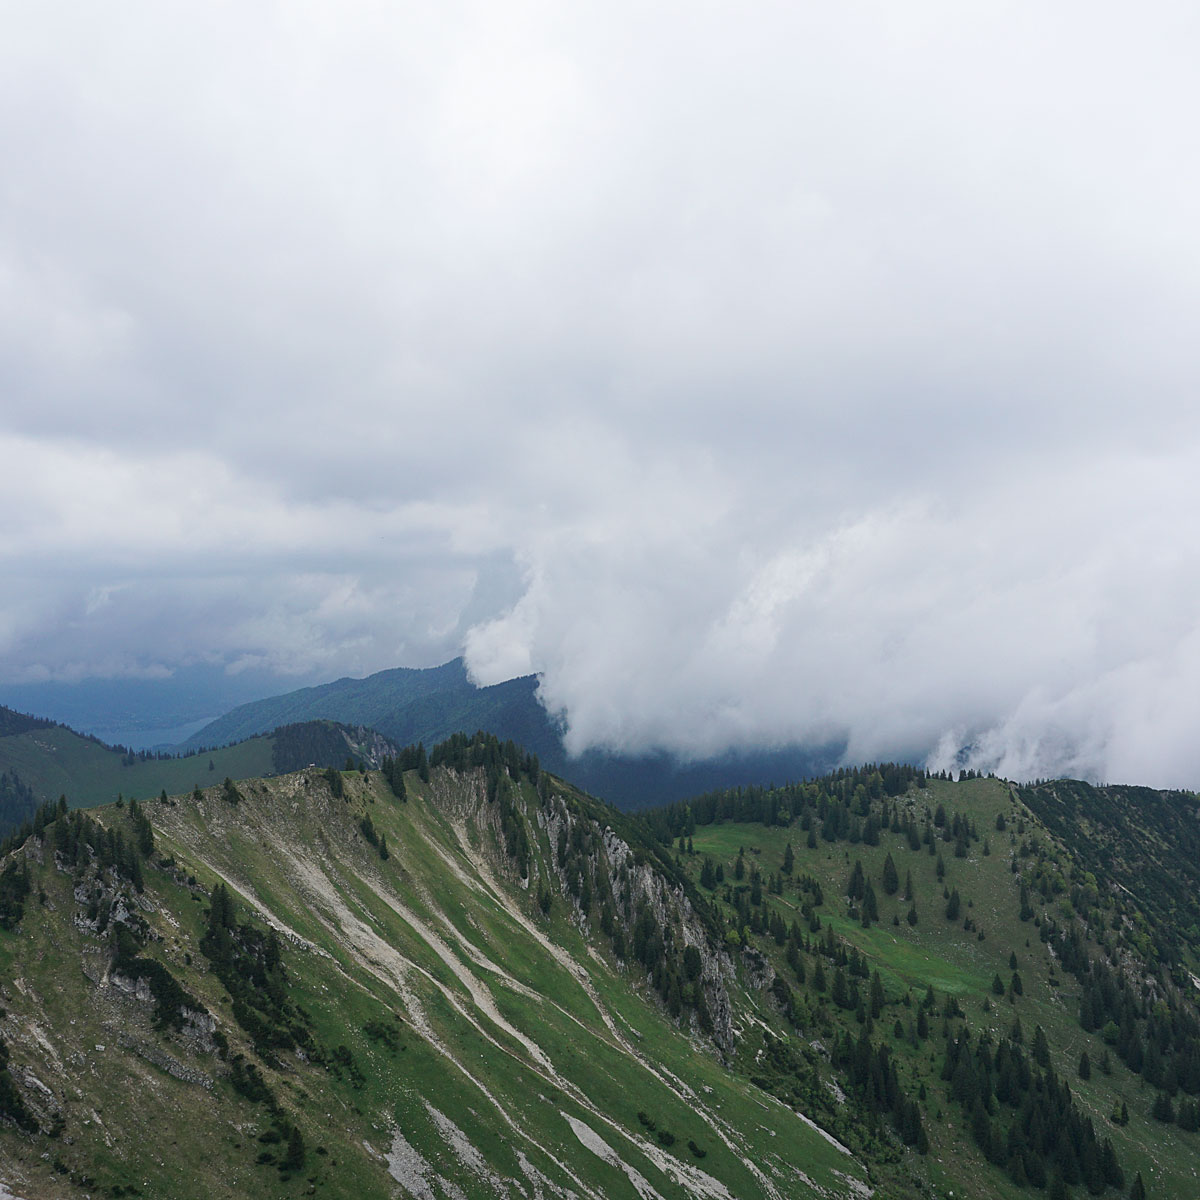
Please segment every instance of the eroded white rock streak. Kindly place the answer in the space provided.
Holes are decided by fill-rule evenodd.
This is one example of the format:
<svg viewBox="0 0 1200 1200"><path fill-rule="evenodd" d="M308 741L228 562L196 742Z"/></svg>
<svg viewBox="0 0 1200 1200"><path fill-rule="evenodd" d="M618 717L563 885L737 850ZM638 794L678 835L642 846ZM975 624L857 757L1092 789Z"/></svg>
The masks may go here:
<svg viewBox="0 0 1200 1200"><path fill-rule="evenodd" d="M661 1195L636 1169L626 1162L593 1130L584 1122L566 1113L560 1113L569 1124L582 1145L603 1160L624 1173L642 1200L664 1200Z"/></svg>

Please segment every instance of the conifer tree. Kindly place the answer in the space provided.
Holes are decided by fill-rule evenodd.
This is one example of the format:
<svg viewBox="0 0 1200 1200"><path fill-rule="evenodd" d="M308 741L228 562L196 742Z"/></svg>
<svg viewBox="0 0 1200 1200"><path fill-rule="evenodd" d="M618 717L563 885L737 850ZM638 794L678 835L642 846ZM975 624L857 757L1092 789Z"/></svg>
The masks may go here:
<svg viewBox="0 0 1200 1200"><path fill-rule="evenodd" d="M885 859L882 876L882 883L885 893L889 895L894 895L899 887L898 873L893 859L889 851Z"/></svg>
<svg viewBox="0 0 1200 1200"><path fill-rule="evenodd" d="M862 924L865 929L873 922L877 922L879 918L876 896L871 882L866 880L862 904Z"/></svg>
<svg viewBox="0 0 1200 1200"><path fill-rule="evenodd" d="M872 976L870 992L871 1014L872 1018L878 1019L881 1014L882 1008L885 1002L885 996L881 979L877 969Z"/></svg>
<svg viewBox="0 0 1200 1200"><path fill-rule="evenodd" d="M865 895L865 877L861 861L856 859L847 888L847 895L852 900L859 900Z"/></svg>
<svg viewBox="0 0 1200 1200"><path fill-rule="evenodd" d="M1050 1051L1047 1037L1044 1030L1039 1024L1035 1029L1031 1052L1035 1062L1044 1069L1050 1065Z"/></svg>
<svg viewBox="0 0 1200 1200"><path fill-rule="evenodd" d="M306 1158L306 1149L303 1137L298 1127L293 1125L289 1136L287 1153L280 1164L280 1169L284 1171L297 1171L303 1168Z"/></svg>

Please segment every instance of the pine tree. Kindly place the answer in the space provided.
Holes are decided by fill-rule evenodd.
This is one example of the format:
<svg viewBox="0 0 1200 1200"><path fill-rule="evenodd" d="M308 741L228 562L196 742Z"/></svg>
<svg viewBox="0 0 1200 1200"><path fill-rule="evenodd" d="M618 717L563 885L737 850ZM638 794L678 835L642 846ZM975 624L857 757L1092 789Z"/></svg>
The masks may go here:
<svg viewBox="0 0 1200 1200"><path fill-rule="evenodd" d="M1040 1023L1035 1029L1031 1052L1035 1062L1043 1068L1049 1067L1050 1062L1050 1051L1046 1034Z"/></svg>
<svg viewBox="0 0 1200 1200"><path fill-rule="evenodd" d="M881 979L877 969L872 976L870 992L871 1015L873 1019L879 1019L885 1000L885 996Z"/></svg>
<svg viewBox="0 0 1200 1200"><path fill-rule="evenodd" d="M847 888L847 895L852 900L858 900L862 898L865 892L865 877L861 861L856 859Z"/></svg>
<svg viewBox="0 0 1200 1200"><path fill-rule="evenodd" d="M889 851L885 859L882 876L882 884L886 895L894 895L899 887L898 873L893 859Z"/></svg>
<svg viewBox="0 0 1200 1200"><path fill-rule="evenodd" d="M831 993L831 997L836 1005L843 1009L851 1007L850 994L845 973L840 965L835 971Z"/></svg>
<svg viewBox="0 0 1200 1200"><path fill-rule="evenodd" d="M293 1125L289 1136L287 1153L280 1164L280 1171L297 1171L303 1168L306 1160L306 1149L303 1137L298 1127Z"/></svg>
<svg viewBox="0 0 1200 1200"><path fill-rule="evenodd" d="M864 928L868 928L872 922L878 922L878 910L876 896L870 880L865 882L865 888L862 906L862 924Z"/></svg>

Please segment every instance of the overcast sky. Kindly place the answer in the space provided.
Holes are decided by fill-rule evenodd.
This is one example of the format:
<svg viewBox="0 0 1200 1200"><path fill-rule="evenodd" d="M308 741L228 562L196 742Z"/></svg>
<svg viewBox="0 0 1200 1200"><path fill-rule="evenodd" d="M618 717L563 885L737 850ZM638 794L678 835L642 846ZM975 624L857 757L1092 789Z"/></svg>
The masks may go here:
<svg viewBox="0 0 1200 1200"><path fill-rule="evenodd" d="M0 2L0 675L8 682L167 674L199 661L305 680L438 663L462 651L481 682L540 671L545 702L568 716L570 747L665 748L685 754L846 735L849 759L957 751L1011 776L1060 773L1200 788L1200 224L1200 12L1193 4L842 3L241 3L84 5Z"/></svg>

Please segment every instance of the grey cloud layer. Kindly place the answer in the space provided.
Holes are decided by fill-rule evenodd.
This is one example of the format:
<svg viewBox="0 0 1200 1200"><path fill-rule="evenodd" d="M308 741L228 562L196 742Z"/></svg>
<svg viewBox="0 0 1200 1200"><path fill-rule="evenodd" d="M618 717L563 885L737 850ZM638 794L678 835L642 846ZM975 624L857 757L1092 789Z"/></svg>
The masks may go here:
<svg viewBox="0 0 1200 1200"><path fill-rule="evenodd" d="M142 672L213 660L332 675L437 660L464 645L480 679L539 669L547 704L567 713L573 745L665 746L689 755L762 740L845 734L851 756L972 750L974 762L1021 774L1058 770L1195 785L1200 761L1185 732L1197 706L1197 380L1193 328L1200 301L1194 53L1198 18L1181 6L1058 5L1052 12L930 3L802 6L503 5L124 6L118 15L63 5L12 5L0 61L0 144L13 168L0 192L0 565L0 668L9 679Z"/></svg>

